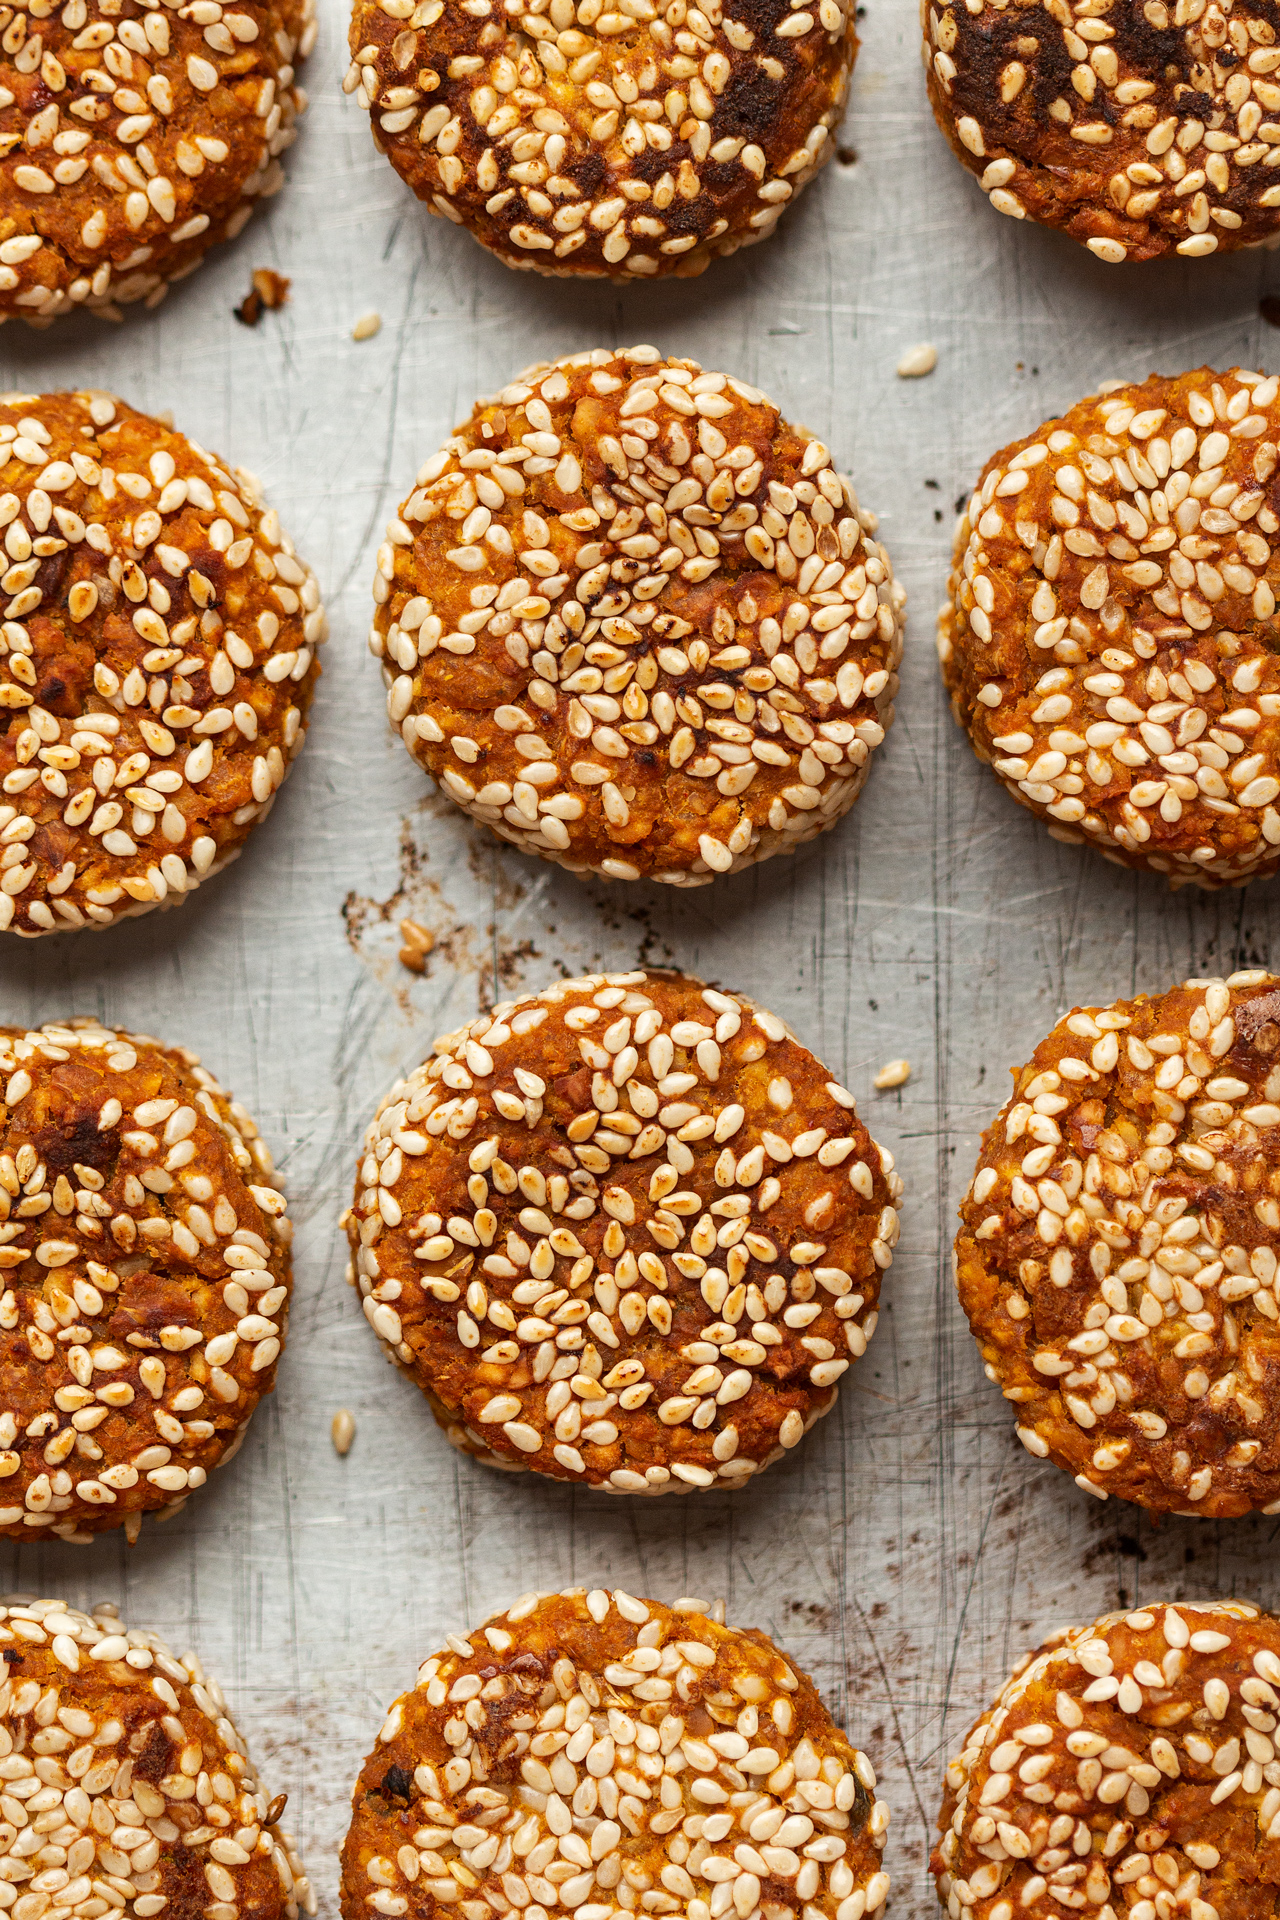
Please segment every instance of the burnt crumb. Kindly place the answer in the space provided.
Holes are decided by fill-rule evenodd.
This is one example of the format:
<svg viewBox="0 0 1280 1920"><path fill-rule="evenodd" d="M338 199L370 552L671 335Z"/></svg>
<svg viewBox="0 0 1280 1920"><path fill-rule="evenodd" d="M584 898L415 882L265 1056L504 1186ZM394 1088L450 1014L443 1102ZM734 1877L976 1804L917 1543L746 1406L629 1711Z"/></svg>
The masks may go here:
<svg viewBox="0 0 1280 1920"><path fill-rule="evenodd" d="M245 327L257 326L263 312L277 310L288 301L291 280L266 268L254 271L250 293L232 312Z"/></svg>
<svg viewBox="0 0 1280 1920"><path fill-rule="evenodd" d="M118 1128L98 1129L95 1111L72 1115L61 1125L46 1126L33 1135L33 1142L51 1177L82 1163L104 1173L115 1166L120 1144Z"/></svg>
<svg viewBox="0 0 1280 1920"><path fill-rule="evenodd" d="M1274 327L1280 327L1280 295L1266 295L1260 300L1259 311L1262 318L1270 325Z"/></svg>
<svg viewBox="0 0 1280 1920"><path fill-rule="evenodd" d="M401 1800L408 1802L412 1796L413 1786L412 1776L405 1768L398 1766L391 1766L383 1776L380 1789L383 1798Z"/></svg>
<svg viewBox="0 0 1280 1920"><path fill-rule="evenodd" d="M853 146L841 146L836 148L836 159L839 164L847 167L856 165L858 161L858 152Z"/></svg>
<svg viewBox="0 0 1280 1920"><path fill-rule="evenodd" d="M21 1653L14 1649L7 1648L3 1650L3 1658L4 1662L10 1665L16 1665L21 1663L23 1657Z"/></svg>
<svg viewBox="0 0 1280 1920"><path fill-rule="evenodd" d="M594 197L603 186L607 173L606 163L602 155L594 152L586 155L576 166L573 173L574 182L585 197Z"/></svg>

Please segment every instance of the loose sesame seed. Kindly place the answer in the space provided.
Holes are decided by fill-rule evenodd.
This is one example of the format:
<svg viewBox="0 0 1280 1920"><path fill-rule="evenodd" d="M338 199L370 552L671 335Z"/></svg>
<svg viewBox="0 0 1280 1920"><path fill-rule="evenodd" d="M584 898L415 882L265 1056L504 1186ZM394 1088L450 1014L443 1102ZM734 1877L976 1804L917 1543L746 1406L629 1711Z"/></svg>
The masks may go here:
<svg viewBox="0 0 1280 1920"><path fill-rule="evenodd" d="M372 338L381 330L382 320L381 315L375 311L370 311L359 317L354 324L352 330L352 339L357 342Z"/></svg>
<svg viewBox="0 0 1280 1920"><path fill-rule="evenodd" d="M922 344L909 349L899 360L896 367L896 373L900 378L913 379L927 376L935 370L938 359L937 349L929 344Z"/></svg>

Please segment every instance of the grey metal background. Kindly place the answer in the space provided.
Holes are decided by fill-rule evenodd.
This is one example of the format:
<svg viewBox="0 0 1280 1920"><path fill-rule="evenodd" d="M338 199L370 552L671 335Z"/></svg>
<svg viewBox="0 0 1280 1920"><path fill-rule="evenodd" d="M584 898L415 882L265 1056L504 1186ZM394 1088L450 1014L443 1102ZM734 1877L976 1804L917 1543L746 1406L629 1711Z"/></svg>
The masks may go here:
<svg viewBox="0 0 1280 1920"><path fill-rule="evenodd" d="M1129 270L1107 268L1058 238L994 216L946 152L923 101L914 0L871 0L843 150L769 241L690 282L624 289L516 276L416 204L373 149L364 116L340 94L346 28L342 0L322 0L322 37L305 75L313 97L281 196L155 314L0 335L4 385L110 387L256 471L324 586L333 624L309 742L272 818L239 863L183 907L102 933L0 945L4 1020L95 1014L192 1044L255 1114L278 1155L298 1223L295 1306L279 1386L233 1466L131 1553L122 1543L0 1551L0 1587L119 1602L128 1616L197 1649L225 1683L271 1788L284 1787L325 1916L332 1914L349 1784L389 1702L441 1640L527 1588L611 1581L640 1594L725 1596L730 1620L765 1627L810 1671L880 1771L894 1814L887 1856L900 1920L931 1911L923 1864L947 1751L1012 1660L1043 1628L1137 1596L1241 1593L1280 1603L1271 1520L1153 1528L1134 1511L1100 1506L1016 1445L1004 1404L985 1382L951 1290L948 1253L956 1201L1012 1065L1069 1006L1269 957L1277 888L1214 896L1169 893L1049 840L995 788L953 730L937 678L931 624L943 586L955 503L989 452L1110 375L1280 361L1280 339L1257 316L1280 262L1266 254ZM675 962L771 1004L846 1081L907 1179L903 1232L872 1349L847 1378L838 1409L794 1455L744 1492L633 1502L493 1476L452 1454L411 1386L388 1371L347 1287L337 1226L359 1133L386 1083L496 991L636 959ZM831 443L874 508L911 601L899 717L854 814L800 854L693 893L580 882L492 843L427 787L386 725L380 679L364 648L374 546L416 468L472 403L530 360L640 339L746 376ZM292 302L249 333L230 311L266 264L293 278ZM399 967L397 921L408 913L438 936L425 978ZM929 339L941 354L931 379L896 380L901 351ZM341 1404L359 1421L350 1457L333 1454L328 1422ZM877 1066L905 1054L914 1072L899 1092L872 1092ZM353 344L351 323L373 307L385 321L376 339Z"/></svg>

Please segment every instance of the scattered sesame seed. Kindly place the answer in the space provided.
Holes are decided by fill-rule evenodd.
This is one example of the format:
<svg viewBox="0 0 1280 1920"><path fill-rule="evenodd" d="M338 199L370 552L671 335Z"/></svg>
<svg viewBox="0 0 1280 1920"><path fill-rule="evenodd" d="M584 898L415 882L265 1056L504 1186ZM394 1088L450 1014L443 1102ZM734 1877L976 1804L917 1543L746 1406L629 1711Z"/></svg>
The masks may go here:
<svg viewBox="0 0 1280 1920"><path fill-rule="evenodd" d="M432 931L413 920L406 918L399 923L402 943L398 956L401 964L408 970L420 974L425 972L426 961L435 944L435 936Z"/></svg>
<svg viewBox="0 0 1280 1920"><path fill-rule="evenodd" d="M937 348L929 344L922 344L909 349L898 361L896 371L899 378L912 379L923 377L932 373L936 367L938 358Z"/></svg>
<svg viewBox="0 0 1280 1920"><path fill-rule="evenodd" d="M370 311L358 318L352 329L352 339L358 342L374 337L380 331L382 324L381 315L375 311Z"/></svg>
<svg viewBox="0 0 1280 1920"><path fill-rule="evenodd" d="M331 1439L336 1452L343 1457L349 1452L356 1434L356 1423L353 1415L346 1407L335 1412L331 1425Z"/></svg>
<svg viewBox="0 0 1280 1920"><path fill-rule="evenodd" d="M898 1087L906 1083L911 1073L910 1063L905 1059L897 1059L886 1064L875 1077L873 1084L877 1090L886 1090Z"/></svg>

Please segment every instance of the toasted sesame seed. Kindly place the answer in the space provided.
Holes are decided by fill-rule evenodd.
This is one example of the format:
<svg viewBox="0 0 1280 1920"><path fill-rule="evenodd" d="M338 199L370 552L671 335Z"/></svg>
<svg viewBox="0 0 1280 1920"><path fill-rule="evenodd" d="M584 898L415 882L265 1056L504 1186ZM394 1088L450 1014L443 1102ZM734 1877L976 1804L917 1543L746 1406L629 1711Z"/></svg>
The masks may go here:
<svg viewBox="0 0 1280 1920"><path fill-rule="evenodd" d="M356 1434L356 1423L353 1415L347 1408L341 1408L333 1415L331 1426L331 1437L335 1452L344 1457L349 1452Z"/></svg>
<svg viewBox="0 0 1280 1920"><path fill-rule="evenodd" d="M927 376L935 370L938 359L937 349L929 344L922 344L909 349L899 360L896 367L897 374L900 378L911 379Z"/></svg>
<svg viewBox="0 0 1280 1920"><path fill-rule="evenodd" d="M382 322L381 315L375 311L369 311L358 318L352 327L352 339L358 342L374 337L381 330Z"/></svg>
<svg viewBox="0 0 1280 1920"><path fill-rule="evenodd" d="M877 1090L887 1090L901 1086L909 1079L911 1071L910 1063L905 1059L896 1059L886 1064L875 1076L873 1084Z"/></svg>

